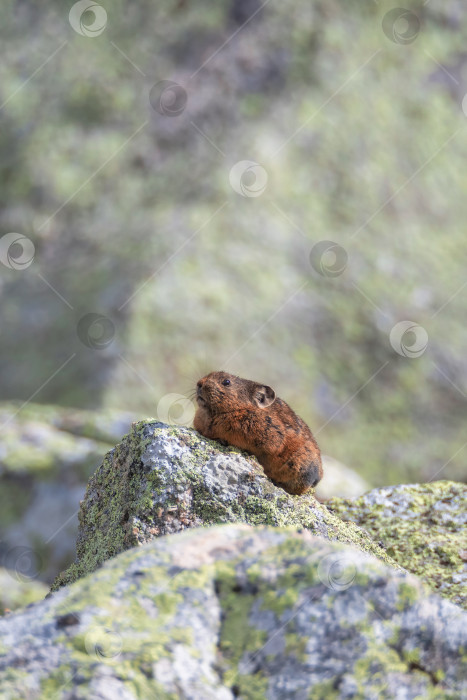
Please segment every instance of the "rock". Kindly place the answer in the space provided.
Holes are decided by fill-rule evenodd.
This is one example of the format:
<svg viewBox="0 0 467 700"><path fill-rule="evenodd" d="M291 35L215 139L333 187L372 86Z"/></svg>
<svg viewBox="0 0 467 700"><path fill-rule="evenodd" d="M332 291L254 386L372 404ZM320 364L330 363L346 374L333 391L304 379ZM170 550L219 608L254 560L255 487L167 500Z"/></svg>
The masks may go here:
<svg viewBox="0 0 467 700"><path fill-rule="evenodd" d="M357 499L349 500L334 498L325 504L343 520L354 522L367 530L376 541L381 541L386 550L401 566L423 578L434 590L467 609L467 509L467 484L445 481L439 481L433 483L404 485L375 489Z"/></svg>
<svg viewBox="0 0 467 700"><path fill-rule="evenodd" d="M322 455L323 467L323 478L318 484L315 491L317 497L321 500L326 500L333 497L351 498L361 495L370 489L370 485L356 472L337 460L327 455Z"/></svg>
<svg viewBox="0 0 467 700"><path fill-rule="evenodd" d="M22 424L28 423L41 424L45 426L51 426L61 431L66 436L67 434L90 439L98 443L115 444L130 429L133 416L129 413L102 410L98 412L88 410L72 409L53 405L29 403L25 405L18 402L12 401L8 402L0 402L0 423L3 432L9 425L9 431L21 429Z"/></svg>
<svg viewBox="0 0 467 700"><path fill-rule="evenodd" d="M162 535L177 532L186 528L218 523L237 522L303 527L325 538L354 544L360 549L374 554L389 564L395 565L394 561L361 529L351 523L344 523L310 494L298 497L290 495L269 480L255 458L233 447L223 447L218 443L202 437L193 429L170 426L159 422L135 423L130 433L117 447L106 455L103 463L90 480L80 510L76 561L54 581L53 590L93 571L106 560L124 550L150 541Z"/></svg>
<svg viewBox="0 0 467 700"><path fill-rule="evenodd" d="M467 697L467 614L426 587L417 577L384 565L380 560L348 546L282 528L224 525L169 535L120 554L105 563L100 569L25 610L0 620L0 634L4 647L0 663L0 696L5 700L51 698L55 700L177 698L193 700L312 699L387 698L405 700Z"/></svg>
<svg viewBox="0 0 467 700"><path fill-rule="evenodd" d="M30 579L39 578L48 582L52 581L57 571L67 564L74 555L77 530L77 506L84 493L88 477L96 468L107 451L131 427L131 419L125 414L108 413L96 414L90 411L82 411L31 404L24 406L11 402L0 404L0 424L2 428L2 441L0 447L0 528L2 535L0 546L0 565L16 570L18 566L15 556L19 551L23 565L25 549L29 549L31 566L28 575Z"/></svg>
<svg viewBox="0 0 467 700"><path fill-rule="evenodd" d="M4 568L0 568L0 615L7 611L11 611L42 599L47 595L49 588L47 585L39 581L30 580L29 578L23 578L18 572L9 570Z"/></svg>

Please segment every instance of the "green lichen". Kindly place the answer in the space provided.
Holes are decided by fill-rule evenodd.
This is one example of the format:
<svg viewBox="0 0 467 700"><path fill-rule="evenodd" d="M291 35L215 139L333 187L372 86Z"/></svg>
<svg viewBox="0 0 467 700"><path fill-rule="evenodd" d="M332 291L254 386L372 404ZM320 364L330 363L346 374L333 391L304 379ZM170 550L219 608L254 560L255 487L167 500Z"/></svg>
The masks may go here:
<svg viewBox="0 0 467 700"><path fill-rule="evenodd" d="M322 683L316 684L311 688L308 696L309 700L337 700L341 697L335 686L335 680L330 680Z"/></svg>
<svg viewBox="0 0 467 700"><path fill-rule="evenodd" d="M98 667L104 665L134 697L176 698L170 687L156 680L158 662L173 662L174 647L181 645L194 657L204 652L196 647L195 631L186 623L185 604L190 614L215 595L221 611L212 633L217 643L216 668L221 686L230 688L237 697L259 700L267 696L270 673L277 663L308 664L307 635L300 636L295 612L303 607L312 621L313 591L319 591L318 614L323 617L323 598L333 606L341 594L320 581L320 563L324 557L352 553L348 548L299 535L293 527L279 529L262 527L230 529L217 528L210 531L193 531L160 540L159 547L133 548L110 560L92 574L75 582L53 602L42 622L53 625L57 617L75 612L80 625L67 627L54 637L54 646L60 656L59 665L42 680L41 698L62 697L78 684L85 695ZM360 619L352 621L352 634L348 633L345 621L334 620L343 633L341 644L361 645L361 657L348 672L356 684L355 698L365 699L371 690L381 698L391 698L386 683L391 676L415 677L428 700L444 697L443 670L426 672L422 667L418 648L406 649L398 625L398 614L380 622L393 635L389 644L379 625L374 626L375 614L371 601L371 588L361 588L356 576L351 586L359 588L367 604ZM309 689L309 698L337 697L341 676ZM416 603L424 588L399 584L399 595L406 609ZM386 570L380 562L370 561L358 554L368 577L377 582ZM197 536L203 547L209 542L208 564L203 553L184 569L183 563L187 552L197 553ZM282 642L276 651L267 651L270 637ZM460 659L454 655L452 662L460 665ZM249 662L254 671L244 672Z"/></svg>
<svg viewBox="0 0 467 700"><path fill-rule="evenodd" d="M254 655L264 647L267 640L267 633L251 624L251 615L254 605L258 603L258 610L273 611L276 617L276 628L280 628L280 617L285 611L295 609L300 597L301 591L309 587L310 582L316 582L316 574L317 562L307 566L307 548L299 538L293 539L294 530L281 528L282 532L292 535L282 543L269 547L261 552L260 561L253 562L248 566L246 582L236 574L235 562L216 566L216 588L223 614L223 623L221 629L219 648L229 667L224 673L223 682L234 690L237 695L243 698L266 698L267 680L261 672L253 674L242 674L239 670L239 664L245 653ZM301 661L305 656L306 640L291 632L284 633L285 641L285 653ZM275 570L280 573L274 581L263 575L265 570Z"/></svg>
<svg viewBox="0 0 467 700"><path fill-rule="evenodd" d="M405 582L400 583L398 588L399 598L396 606L398 610L404 610L412 605L416 600L418 596L418 592L415 587Z"/></svg>
<svg viewBox="0 0 467 700"><path fill-rule="evenodd" d="M285 652L287 655L294 656L297 660L301 662L305 661L306 657L306 653L307 639L298 635L294 633L285 633L285 640L286 644L285 648Z"/></svg>
<svg viewBox="0 0 467 700"><path fill-rule="evenodd" d="M38 601L44 598L48 591L48 586L41 581L29 580L21 580L21 577L15 576L14 572L0 568L0 616L7 610L12 611Z"/></svg>
<svg viewBox="0 0 467 700"><path fill-rule="evenodd" d="M281 527L306 528L316 534L354 545L363 551L373 554L389 565L398 566L367 534L352 523L346 523L315 500L313 494L296 497L288 495L266 478L255 458L234 448L220 445L216 442L204 439L194 430L153 423L141 422L133 425L132 430L117 447L106 455L102 465L91 479L79 514L80 528L77 544L77 559L67 570L58 576L53 585L52 591L96 569L107 559L126 549L146 542L170 530L170 520L173 512L179 523L176 528L232 522ZM247 487L245 498L222 499L206 485L200 467L217 453L241 454L251 463L251 473L247 478L261 483L260 493L249 493ZM155 438L170 439L185 448L182 457L171 457L175 466L170 473L170 483L168 488L166 474L158 468L143 469L141 459L146 448Z"/></svg>
<svg viewBox="0 0 467 700"><path fill-rule="evenodd" d="M279 589L273 591L269 590L263 595L262 608L268 609L274 611L278 616L288 609L294 607L298 600L298 591L292 588L288 589L277 588Z"/></svg>
<svg viewBox="0 0 467 700"><path fill-rule="evenodd" d="M54 674L47 677L41 684L41 698L60 698L63 692L68 688L73 680L74 674L70 667L67 665L62 665Z"/></svg>
<svg viewBox="0 0 467 700"><path fill-rule="evenodd" d="M11 690L11 694L6 695L7 698L14 698L15 700L18 698L17 689L25 686L25 682L27 682L28 677L28 673L20 668L5 667L2 671L2 685L9 690Z"/></svg>
<svg viewBox="0 0 467 700"><path fill-rule="evenodd" d="M263 700L267 697L268 679L261 673L259 672L255 674L239 674L237 677L234 685L237 696L242 698L242 700Z"/></svg>
<svg viewBox="0 0 467 700"><path fill-rule="evenodd" d="M176 594L172 592L164 592L154 596L153 599L156 604L160 610L164 610L165 614L170 614L174 615L177 609L178 604L182 601L182 596Z"/></svg>
<svg viewBox="0 0 467 700"><path fill-rule="evenodd" d="M140 495L142 478L139 467L141 454L149 440L144 438L141 434L144 424L135 424L134 428L119 445L105 456L103 463L90 480L87 489L87 493L95 489L102 496L102 500L86 501L86 509L80 507L79 518L81 531L77 541L77 559L66 571L58 575L51 589L56 590L63 585L70 583L87 573L95 570L107 559L130 547L138 544L137 538L128 525L130 513ZM126 471L127 479L123 478L119 470Z"/></svg>
<svg viewBox="0 0 467 700"><path fill-rule="evenodd" d="M357 499L346 499L334 498L327 502L328 507L344 521L353 522L366 529L374 539L381 542L390 556L403 567L425 580L433 590L467 609L467 597L465 583L455 578L465 569L465 555L461 554L467 551L467 529L465 525L465 507L467 488L465 484L446 481L390 488L386 506L375 502L378 489Z"/></svg>
<svg viewBox="0 0 467 700"><path fill-rule="evenodd" d="M371 640L372 642L364 656L356 662L353 670L356 678L367 684L369 680L374 684L376 680L380 686L384 685L387 673L391 671L403 673L407 671L407 665L403 663L396 651L378 645L375 640Z"/></svg>
<svg viewBox="0 0 467 700"><path fill-rule="evenodd" d="M226 659L230 662L232 669L236 669L243 653L248 650L253 651L262 646L266 640L266 633L262 630L258 630L250 625L249 618L253 604L260 593L240 589L236 578L234 566L224 567L222 571L217 573L216 582L218 594L223 611L224 618L219 647ZM237 672L233 670L226 673L226 683L233 679Z"/></svg>
<svg viewBox="0 0 467 700"><path fill-rule="evenodd" d="M289 536L283 543L268 548L261 552L260 560L248 567L247 582L230 567L217 570L217 590L223 613L223 621L219 648L229 667L224 673L223 682L240 697L265 697L267 686L262 672L242 676L240 663L246 654L253 658L263 650L264 662L274 666L275 654L267 654L267 633L251 624L252 610L272 610L276 615L275 630L280 628L280 616L286 611L296 610L300 602L302 592L308 592L319 580L318 568L322 553L319 547L311 558L304 542ZM436 684L443 679L441 675L423 673L417 666L419 655L414 651L403 654L387 645L372 627L373 609L370 602L367 615L362 619L352 623L353 637L358 636L364 639L366 649L351 671L357 687L354 697L363 700L371 689L379 697L388 699L393 696L387 688L387 679L392 674L419 674L426 689L423 696L434 700L442 696ZM282 655L288 655L303 663L307 658L307 640L294 633L292 620L284 630L285 649ZM318 699L339 697L339 677L310 688L309 697ZM416 587L401 583L399 592L404 609L413 604L418 598L420 593ZM370 577L372 569L371 562L368 562L369 569L359 582L355 576L352 586L364 586ZM333 607L339 594L328 590L329 608ZM261 576L258 571L269 572L273 561L277 576L271 580L270 574ZM264 695L247 695L254 690ZM381 573L379 562L372 565ZM343 629L347 626L341 622L339 626ZM289 529L281 530L292 534Z"/></svg>
<svg viewBox="0 0 467 700"><path fill-rule="evenodd" d="M168 576L166 565L153 566L134 582L127 586L123 597L117 594L122 569L130 565L139 554L139 550L133 549L120 556L119 561L114 560L94 573L92 579L86 577L70 586L68 597L58 604L54 613L57 617L71 611L78 613L84 609L94 611L91 622L77 634L65 640L69 651L69 668L73 671L79 669L79 674L90 679L98 663L118 667L118 679L137 697L159 697L168 700L174 700L176 695L165 690L163 686L154 680L152 666L159 659L170 656L172 645L179 643L191 648L193 644L192 629L174 625L176 613L183 598L182 585L187 583L181 576ZM42 693L45 699L50 689L60 689L64 673L60 668L44 682ZM145 602L157 611L156 617L149 616ZM160 591L161 582L165 590ZM204 574L200 573L199 583Z"/></svg>
<svg viewBox="0 0 467 700"><path fill-rule="evenodd" d="M442 680L442 676L427 672L418 665L419 657L416 650L401 653L395 648L383 647L373 633L368 633L367 650L363 657L356 662L353 669L353 676L357 684L356 694L352 696L361 700L368 697L368 693L372 691L376 697L390 699L394 697L393 691L388 688L388 680L392 674L395 679L398 674L409 675L416 678L421 682L423 689L422 694L418 697L429 700L441 700L441 698L448 698L453 700L458 697L455 693L451 694L448 688L437 684Z"/></svg>

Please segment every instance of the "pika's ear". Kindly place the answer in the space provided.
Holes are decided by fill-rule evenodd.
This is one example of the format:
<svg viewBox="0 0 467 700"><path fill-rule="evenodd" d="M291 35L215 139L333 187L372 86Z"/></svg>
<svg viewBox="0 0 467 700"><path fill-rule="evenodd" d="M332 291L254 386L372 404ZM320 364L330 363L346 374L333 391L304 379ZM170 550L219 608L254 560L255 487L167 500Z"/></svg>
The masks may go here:
<svg viewBox="0 0 467 700"><path fill-rule="evenodd" d="M265 408L271 405L275 400L276 396L274 390L270 387L266 385L258 385L255 389L253 398L255 403L261 408Z"/></svg>

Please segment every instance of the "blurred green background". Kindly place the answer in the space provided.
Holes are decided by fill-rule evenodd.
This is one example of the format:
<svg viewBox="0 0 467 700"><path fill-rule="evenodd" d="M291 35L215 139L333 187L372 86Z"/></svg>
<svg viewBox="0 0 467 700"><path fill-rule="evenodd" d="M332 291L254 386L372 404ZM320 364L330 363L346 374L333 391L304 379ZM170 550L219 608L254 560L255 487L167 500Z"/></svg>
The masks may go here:
<svg viewBox="0 0 467 700"><path fill-rule="evenodd" d="M190 394L197 379L211 369L222 369L268 383L308 421L323 450L355 470L373 486L445 478L465 480L467 368L467 234L467 100L461 105L467 90L466 11L457 0L406 3L403 14L386 1L298 0L292 5L274 0L172 0L102 3L104 11L83 10L74 29L68 15L74 3L4 0L2 7L0 81L0 233L26 236L36 246L33 263L14 269L21 256L21 243L0 244L1 333L0 338L1 397L17 423L24 401L96 411L124 411L132 417L157 416L158 402L168 393ZM400 353L390 342L390 332L400 321L411 321L417 333L395 331ZM231 169L242 160L259 164L243 171ZM172 81L181 87L174 90L161 81Z"/></svg>

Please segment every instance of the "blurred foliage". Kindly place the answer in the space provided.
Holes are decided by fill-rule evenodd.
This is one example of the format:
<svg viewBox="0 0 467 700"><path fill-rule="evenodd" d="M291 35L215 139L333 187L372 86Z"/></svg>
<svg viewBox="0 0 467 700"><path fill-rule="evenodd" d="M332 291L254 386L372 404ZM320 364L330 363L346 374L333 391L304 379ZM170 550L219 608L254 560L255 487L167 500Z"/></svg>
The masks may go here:
<svg viewBox="0 0 467 700"><path fill-rule="evenodd" d="M467 247L464 224L467 218L466 125L461 101L467 90L466 15L459 0L405 4L420 21L420 30L408 44L392 42L382 30L382 20L394 4L374 1L299 0L292 6L272 0L261 9L260 0L103 2L109 18L104 32L93 38L78 35L67 19L72 3L5 0L2 9L0 81L0 234L17 230L36 243L35 263L20 272L0 265L1 322L0 355L2 397L97 409L102 406L155 416L158 400L168 392L190 393L198 376L218 367L269 383L309 422L324 450L360 472L372 485L443 478L464 479L467 377L465 264ZM397 355L388 339L392 327L405 319L423 326L430 337L426 352L415 360ZM256 161L267 171L268 183L261 197L240 197L229 184L229 170L240 160ZM315 273L308 259L314 243L333 240L346 250L349 260L343 274L331 278ZM148 101L151 88L161 80L174 80L187 90L187 108L176 118L157 113ZM95 311L113 320L116 337L102 349L87 347L77 336L78 319Z"/></svg>

